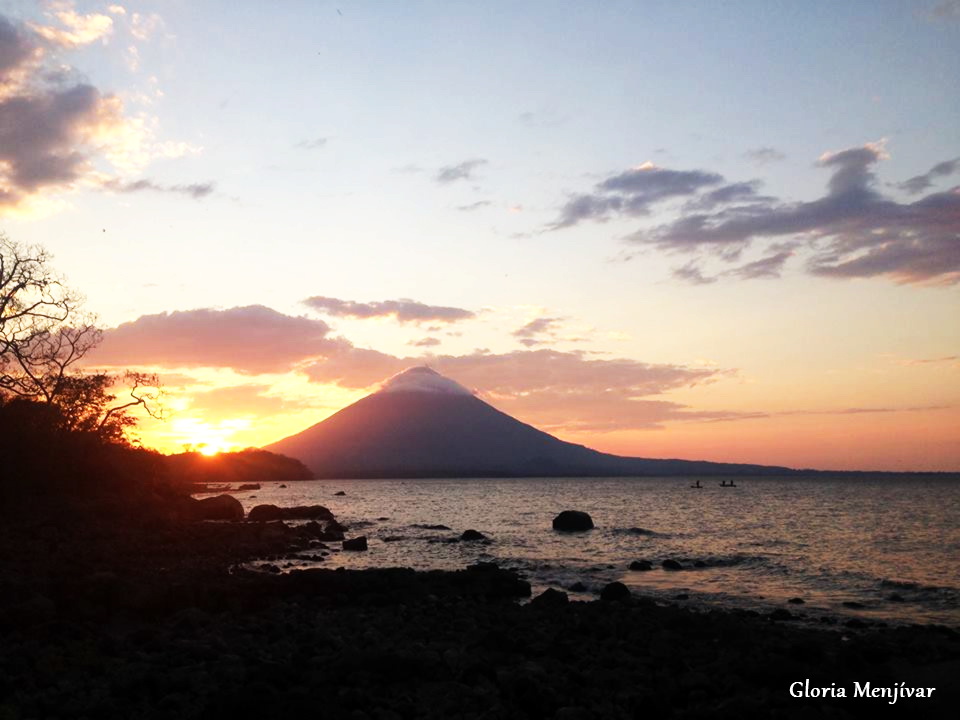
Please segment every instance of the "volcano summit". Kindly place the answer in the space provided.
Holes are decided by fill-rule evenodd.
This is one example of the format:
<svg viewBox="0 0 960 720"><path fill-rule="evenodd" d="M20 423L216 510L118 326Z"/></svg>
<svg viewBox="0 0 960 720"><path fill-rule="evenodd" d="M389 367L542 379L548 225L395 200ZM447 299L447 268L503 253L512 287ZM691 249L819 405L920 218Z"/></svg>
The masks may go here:
<svg viewBox="0 0 960 720"><path fill-rule="evenodd" d="M264 448L300 460L320 478L519 477L582 476L782 474L796 471L778 467L677 460L630 458L606 454L559 439L506 415L475 396L470 390L426 367L411 367L384 382L381 389L299 433Z"/></svg>

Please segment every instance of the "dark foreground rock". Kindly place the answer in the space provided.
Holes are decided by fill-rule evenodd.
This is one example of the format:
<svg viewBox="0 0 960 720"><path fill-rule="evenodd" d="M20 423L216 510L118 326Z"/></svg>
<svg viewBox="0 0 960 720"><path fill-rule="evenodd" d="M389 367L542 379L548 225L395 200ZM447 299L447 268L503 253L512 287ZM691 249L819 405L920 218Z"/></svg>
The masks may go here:
<svg viewBox="0 0 960 720"><path fill-rule="evenodd" d="M228 520L235 521L244 519L244 512L242 504L232 496L225 494L198 500L190 500L191 514L197 520Z"/></svg>
<svg viewBox="0 0 960 720"><path fill-rule="evenodd" d="M266 551L258 535L270 529L296 541L300 528L243 523L155 524L124 527L39 523L16 534L7 523L0 527L0 718L194 719L199 718L402 718L589 718L875 718L892 710L885 699L791 698L788 686L799 679L852 688L854 680L888 688L897 682L938 688L932 700L901 699L893 709L900 717L951 718L958 697L954 679L960 669L960 638L955 631L937 627L820 629L752 614L714 611L694 612L632 596L616 602L565 602L556 592L524 605L515 600L530 595L530 586L516 574L486 563L456 572L306 570L284 573L252 572L239 564Z"/></svg>
<svg viewBox="0 0 960 720"><path fill-rule="evenodd" d="M566 532L574 532L590 530L595 526L590 515L586 512L571 510L564 510L553 519L552 526L554 530Z"/></svg>

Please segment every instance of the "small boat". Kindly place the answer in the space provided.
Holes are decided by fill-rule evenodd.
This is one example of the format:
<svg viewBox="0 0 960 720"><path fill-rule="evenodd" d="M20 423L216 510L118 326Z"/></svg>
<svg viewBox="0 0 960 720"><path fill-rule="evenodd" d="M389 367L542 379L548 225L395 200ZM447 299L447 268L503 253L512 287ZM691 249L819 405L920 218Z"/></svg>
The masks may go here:
<svg viewBox="0 0 960 720"><path fill-rule="evenodd" d="M727 481L723 481L719 484L721 488L722 487L737 487L735 483L732 480L728 482Z"/></svg>
<svg viewBox="0 0 960 720"><path fill-rule="evenodd" d="M697 480L694 485L689 486L694 489L702 489L703 486L701 484L699 480Z"/></svg>

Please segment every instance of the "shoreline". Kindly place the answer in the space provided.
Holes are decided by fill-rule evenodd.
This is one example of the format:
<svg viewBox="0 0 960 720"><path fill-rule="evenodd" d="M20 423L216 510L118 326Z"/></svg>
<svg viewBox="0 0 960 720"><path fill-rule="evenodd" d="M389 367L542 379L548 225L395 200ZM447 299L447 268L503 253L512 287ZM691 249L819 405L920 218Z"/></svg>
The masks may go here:
<svg viewBox="0 0 960 720"><path fill-rule="evenodd" d="M896 708L928 717L947 717L956 696L951 684L960 666L960 633L938 626L816 628L748 612L692 609L656 603L640 595L578 603L553 590L522 603L530 587L514 573L487 565L456 571L314 569L277 574L246 571L237 565L289 546L270 523L191 523L158 521L66 527L59 522L39 522L23 529L4 527L0 636L0 718L61 717L289 717L319 710L352 718L489 717L624 718L652 714L667 717L795 717L797 712L827 717L872 717L885 706L882 698L794 698L789 684L807 679L819 687L870 681L876 688L901 683L938 687L932 698L901 698Z"/></svg>

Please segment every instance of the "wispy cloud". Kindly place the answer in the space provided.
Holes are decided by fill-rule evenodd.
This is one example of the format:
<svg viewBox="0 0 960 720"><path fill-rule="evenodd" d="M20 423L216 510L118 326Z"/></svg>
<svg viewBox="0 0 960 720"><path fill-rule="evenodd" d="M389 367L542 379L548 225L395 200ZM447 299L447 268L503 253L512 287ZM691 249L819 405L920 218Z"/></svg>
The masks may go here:
<svg viewBox="0 0 960 720"><path fill-rule="evenodd" d="M756 164L762 166L781 161L786 160L786 155L780 151L770 146L762 146L748 150L744 153L744 157Z"/></svg>
<svg viewBox="0 0 960 720"><path fill-rule="evenodd" d="M430 305L408 299L365 302L360 302L321 296L314 296L304 300L303 304L312 309L332 316L349 317L364 319L391 317L402 323L438 322L451 323L474 318L476 313L465 309L453 307Z"/></svg>
<svg viewBox="0 0 960 720"><path fill-rule="evenodd" d="M474 171L481 166L487 164L487 160L479 158L467 160L457 164L443 167L438 170L435 176L435 180L439 183L444 184L448 184L460 180L472 180Z"/></svg>
<svg viewBox="0 0 960 720"><path fill-rule="evenodd" d="M898 187L913 195L919 194L927 190L935 184L935 179L946 177L960 171L960 158L955 158L935 165L927 172L921 175L915 176L899 184Z"/></svg>
<svg viewBox="0 0 960 720"><path fill-rule="evenodd" d="M163 185L148 179L143 179L127 182L116 179L111 179L104 182L103 186L110 191L124 193L130 193L144 191L150 191L186 195L195 199L200 199L208 196L214 192L215 184L211 182L187 184Z"/></svg>
<svg viewBox="0 0 960 720"><path fill-rule="evenodd" d="M326 146L328 142L327 137L319 137L315 138L302 140L296 143L294 147L298 149L310 150L322 148Z"/></svg>

